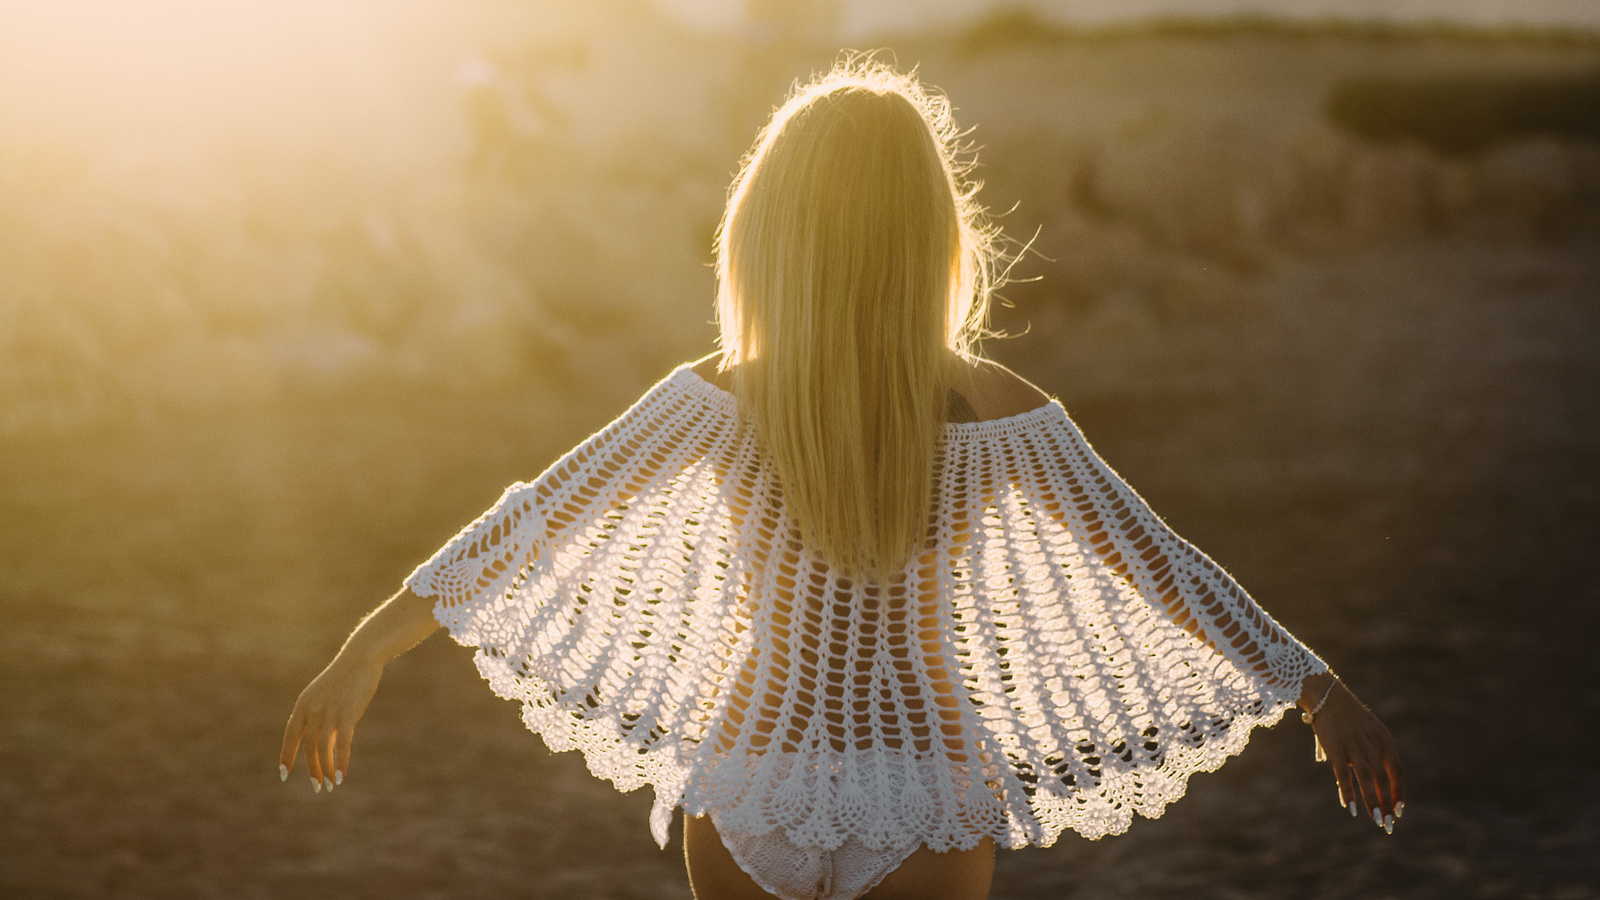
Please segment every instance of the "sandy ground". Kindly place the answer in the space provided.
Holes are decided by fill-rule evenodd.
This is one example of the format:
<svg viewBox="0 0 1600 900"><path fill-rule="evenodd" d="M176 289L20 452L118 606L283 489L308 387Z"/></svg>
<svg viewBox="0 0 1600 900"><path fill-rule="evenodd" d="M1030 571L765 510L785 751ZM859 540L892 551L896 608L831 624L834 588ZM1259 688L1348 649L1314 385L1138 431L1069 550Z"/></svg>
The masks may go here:
<svg viewBox="0 0 1600 900"><path fill-rule="evenodd" d="M1261 735L1239 761L1193 783L1188 799L1122 837L1002 855L994 897L1596 897L1597 783L1587 751L1594 701L1592 543L1596 535L1596 358L1600 257L1576 248L1474 246L1428 241L1275 270L1260 278L1261 305L1233 322L1170 323L1118 348L1147 378L1118 385L1073 375L1122 326L1091 319L1077 336L1035 332L997 349L1067 403L1098 447L1176 527L1230 567L1282 621L1311 643L1391 722L1407 761L1412 801L1393 838L1346 817L1297 722ZM648 797L618 794L586 774L576 755L551 756L478 681L465 651L438 637L394 665L363 729L351 781L330 798L275 780L274 748L286 706L356 617L449 530L610 412L587 408L552 411L540 396L336 399L110 428L86 440L10 439L0 545L9 560L0 669L8 710L4 720L0 890L10 896L687 896L675 849L656 851L644 828Z"/></svg>
<svg viewBox="0 0 1600 900"><path fill-rule="evenodd" d="M1226 264L1142 237L1133 254L1167 261L1124 272L1133 289L1093 291L1069 267L1075 232L1046 215L1033 271L1045 281L1014 286L997 322L1020 335L989 350L1062 400L1100 450L1176 528L1229 568L1277 618L1319 651L1392 726L1407 764L1409 812L1392 837L1346 815L1299 722L1264 732L1222 772L1195 778L1184 801L1117 838L1002 854L994 898L1600 898L1600 784L1592 760L1597 600L1591 560L1600 528L1600 246L1590 231L1401 230L1380 239L1261 254ZM585 383L582 364L485 389L419 392L378 382L207 406L149 404L72 429L0 436L0 897L689 897L676 841L663 853L648 839L646 793L622 795L588 775L576 754L550 755L479 681L467 652L439 636L393 664L360 732L351 778L330 797L276 779L275 752L289 704L363 612L512 480L531 477L565 448L617 413L646 382L602 371ZM1004 122L1011 61L948 62L946 86L978 113ZM1032 183L1004 166L993 186L1020 194ZM1102 225L1099 249L1115 243L1128 218Z"/></svg>

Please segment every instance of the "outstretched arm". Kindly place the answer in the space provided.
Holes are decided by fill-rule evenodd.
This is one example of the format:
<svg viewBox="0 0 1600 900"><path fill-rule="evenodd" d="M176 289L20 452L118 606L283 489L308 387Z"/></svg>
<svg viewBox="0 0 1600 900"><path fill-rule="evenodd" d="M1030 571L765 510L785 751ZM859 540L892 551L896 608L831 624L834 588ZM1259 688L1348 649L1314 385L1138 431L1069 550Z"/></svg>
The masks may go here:
<svg viewBox="0 0 1600 900"><path fill-rule="evenodd" d="M1350 691L1319 663L1311 673L1274 671L1266 644L1299 644L1258 608L1226 573L1177 536L1089 448L1073 426L1070 452L1081 464L1062 493L1043 491L1035 498L1046 515L1081 536L1106 566L1132 583L1143 586L1148 598L1184 629L1218 653L1232 653L1249 671L1299 690L1298 701L1335 773L1342 803L1353 814L1366 814L1388 831L1404 808L1399 756L1389 731ZM1047 395L1001 366L986 364L988 396L1004 398L1000 412L1013 413L1050 403Z"/></svg>
<svg viewBox="0 0 1600 900"><path fill-rule="evenodd" d="M1324 671L1306 675L1300 680L1297 704L1307 714L1302 718L1313 726L1323 756L1333 767L1342 803L1353 815L1369 814L1377 825L1392 833L1393 821L1403 812L1403 787L1398 752L1387 728L1333 673ZM1161 592L1156 606L1167 611L1176 623L1217 652L1224 653L1223 640L1263 677L1272 677L1263 646L1252 634L1258 629L1266 639L1281 629L1241 590L1218 591L1209 586L1195 586L1191 579L1188 595L1179 589L1173 563L1159 548L1176 539L1152 513L1150 523L1135 527L1138 540L1120 548L1105 540L1095 547L1108 567L1133 583L1155 584ZM1159 528L1171 539L1153 543L1143 528ZM1231 584L1231 579L1207 559L1201 563ZM1242 628L1241 623L1254 623L1255 629ZM1139 502L1129 493L1128 503Z"/></svg>
<svg viewBox="0 0 1600 900"><path fill-rule="evenodd" d="M317 791L340 784L348 771L352 734L376 691L385 663L416 645L440 626L432 613L433 602L403 589L364 618L325 669L302 691L287 722L280 755L280 776L285 779L302 747L309 775Z"/></svg>

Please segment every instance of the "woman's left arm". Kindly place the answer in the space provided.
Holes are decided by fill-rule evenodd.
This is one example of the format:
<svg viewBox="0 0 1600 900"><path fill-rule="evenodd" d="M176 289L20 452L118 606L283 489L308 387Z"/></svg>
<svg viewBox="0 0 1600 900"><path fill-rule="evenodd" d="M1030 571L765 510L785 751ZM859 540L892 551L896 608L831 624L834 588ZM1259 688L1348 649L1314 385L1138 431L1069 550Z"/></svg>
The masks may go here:
<svg viewBox="0 0 1600 900"><path fill-rule="evenodd" d="M376 691L385 663L413 647L440 627L432 611L433 601L418 597L409 590L402 590L365 617L325 669L301 692L286 726L280 754L280 776L286 778L302 748L308 772L317 790L334 788L348 772L352 734Z"/></svg>
<svg viewBox="0 0 1600 900"><path fill-rule="evenodd" d="M1306 677L1298 703L1312 727L1323 753L1334 771L1342 803L1354 815L1367 814L1380 826L1392 834L1393 822L1403 814L1404 796L1400 759L1391 734L1379 719L1341 682L1329 672Z"/></svg>

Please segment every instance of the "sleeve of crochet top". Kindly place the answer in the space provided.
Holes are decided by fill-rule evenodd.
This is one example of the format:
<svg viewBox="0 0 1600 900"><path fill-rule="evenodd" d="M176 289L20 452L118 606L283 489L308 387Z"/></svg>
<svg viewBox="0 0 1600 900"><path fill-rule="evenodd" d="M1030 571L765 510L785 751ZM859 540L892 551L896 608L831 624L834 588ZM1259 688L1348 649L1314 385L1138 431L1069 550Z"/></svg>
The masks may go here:
<svg viewBox="0 0 1600 900"><path fill-rule="evenodd" d="M680 391L672 390L671 378L653 388L620 417L564 455L531 483L514 483L491 508L465 528L407 578L405 586L420 597L436 596L445 610L475 600L502 595L542 554L542 549L606 515L638 491L659 480L666 469L684 466L685 449L678 438L686 421L705 418Z"/></svg>
<svg viewBox="0 0 1600 900"><path fill-rule="evenodd" d="M1094 452L1075 425L1063 415L1058 452L1065 465L1061 492L1044 498L1048 510L1111 569L1129 581L1143 597L1176 623L1239 667L1296 697L1306 676L1328 671L1324 663L1261 608L1226 571L1166 525L1136 492Z"/></svg>
<svg viewBox="0 0 1600 900"><path fill-rule="evenodd" d="M538 556L544 530L544 517L536 501L535 484L517 483L509 487L495 504L465 528L413 572L405 581L405 587L418 597L437 597L441 608L455 608L477 598L503 593L520 572Z"/></svg>

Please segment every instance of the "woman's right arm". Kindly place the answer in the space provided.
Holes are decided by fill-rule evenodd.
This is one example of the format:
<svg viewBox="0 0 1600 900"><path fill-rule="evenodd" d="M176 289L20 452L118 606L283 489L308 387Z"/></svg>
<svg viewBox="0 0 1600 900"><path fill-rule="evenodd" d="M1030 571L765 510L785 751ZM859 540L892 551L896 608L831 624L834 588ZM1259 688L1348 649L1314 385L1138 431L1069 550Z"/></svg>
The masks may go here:
<svg viewBox="0 0 1600 900"><path fill-rule="evenodd" d="M1128 582L1150 584L1153 604L1171 616L1174 622L1214 651L1222 655L1219 636L1258 677L1274 678L1265 650L1251 635L1259 629L1263 639L1278 631L1286 641L1299 644L1255 605L1226 573L1171 532L1109 468L1103 468L1100 488L1084 483L1085 494L1108 492L1119 494L1103 504L1107 510L1121 507L1123 521L1097 512L1094 526L1077 528L1105 565ZM1298 699L1336 776L1341 802L1354 815L1365 813L1388 831L1405 806L1399 755L1387 727L1330 671L1315 671L1297 679ZM1001 412L1013 413L1049 403L1048 396L1002 366L986 363L990 384L978 386L999 400ZM1179 578L1162 547L1175 547L1191 552L1213 579ZM1071 528L1065 498L1052 497L1044 512L1061 525ZM1131 512L1136 506L1149 513L1144 525L1137 524ZM1120 547L1110 539L1115 531L1123 538ZM1103 462L1084 445L1084 450L1103 467ZM1218 591L1218 584L1232 585L1233 591Z"/></svg>
<svg viewBox="0 0 1600 900"><path fill-rule="evenodd" d="M376 691L385 663L415 646L440 626L432 613L433 601L418 597L409 590L402 590L365 617L325 669L304 689L297 700L286 727L280 757L280 776L285 780L299 752L303 750L309 776L318 791L341 783L348 768L353 732Z"/></svg>

